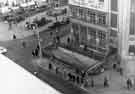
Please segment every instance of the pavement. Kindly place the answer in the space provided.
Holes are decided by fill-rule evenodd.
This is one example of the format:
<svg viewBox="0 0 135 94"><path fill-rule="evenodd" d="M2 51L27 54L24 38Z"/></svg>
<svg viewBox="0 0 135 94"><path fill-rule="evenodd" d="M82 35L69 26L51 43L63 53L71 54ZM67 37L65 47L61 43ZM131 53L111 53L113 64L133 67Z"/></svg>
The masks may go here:
<svg viewBox="0 0 135 94"><path fill-rule="evenodd" d="M125 77L120 75L120 73L115 71L116 70L108 70L110 71L106 71L100 75L93 77L95 84L94 88L89 87L85 88L89 91L90 90L95 91L95 94L135 94L135 89L134 85L133 88L129 90L127 88L126 83L126 79ZM104 77L107 77L109 81L109 87L104 88L103 81L104 83Z"/></svg>

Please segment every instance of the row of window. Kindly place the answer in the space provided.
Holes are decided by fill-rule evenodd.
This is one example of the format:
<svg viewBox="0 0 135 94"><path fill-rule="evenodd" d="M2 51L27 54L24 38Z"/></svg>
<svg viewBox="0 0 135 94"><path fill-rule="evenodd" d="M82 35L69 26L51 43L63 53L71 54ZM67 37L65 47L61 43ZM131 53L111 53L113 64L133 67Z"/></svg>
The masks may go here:
<svg viewBox="0 0 135 94"><path fill-rule="evenodd" d="M68 5L68 0L54 0L53 2L53 6L56 7L58 7Z"/></svg>
<svg viewBox="0 0 135 94"><path fill-rule="evenodd" d="M78 35L78 39L79 37L80 39L79 38L80 42L89 44L90 45L97 45L98 43L98 46L105 48L106 46L106 33L103 31L97 30L92 28L79 25L75 24L72 24L73 31L76 33L79 33L75 35Z"/></svg>
<svg viewBox="0 0 135 94"><path fill-rule="evenodd" d="M100 13L93 11L89 9L78 7L74 6L70 6L71 8L70 7L71 12L71 16L75 18L80 19L93 24L103 25L103 26L107 25L107 14L105 13Z"/></svg>
<svg viewBox="0 0 135 94"><path fill-rule="evenodd" d="M129 55L131 56L135 56L135 45L130 45L129 48Z"/></svg>

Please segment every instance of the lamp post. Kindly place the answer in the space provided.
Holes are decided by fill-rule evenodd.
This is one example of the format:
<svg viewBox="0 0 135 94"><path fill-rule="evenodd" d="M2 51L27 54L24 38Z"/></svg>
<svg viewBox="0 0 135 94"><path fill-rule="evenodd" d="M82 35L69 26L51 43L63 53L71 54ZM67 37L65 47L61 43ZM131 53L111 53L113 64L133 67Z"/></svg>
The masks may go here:
<svg viewBox="0 0 135 94"><path fill-rule="evenodd" d="M39 58L42 59L42 52L41 41L42 41L40 37L40 33L39 35L40 32L38 31L34 31L37 37L39 49ZM34 24L33 29L34 30L38 28L37 24Z"/></svg>

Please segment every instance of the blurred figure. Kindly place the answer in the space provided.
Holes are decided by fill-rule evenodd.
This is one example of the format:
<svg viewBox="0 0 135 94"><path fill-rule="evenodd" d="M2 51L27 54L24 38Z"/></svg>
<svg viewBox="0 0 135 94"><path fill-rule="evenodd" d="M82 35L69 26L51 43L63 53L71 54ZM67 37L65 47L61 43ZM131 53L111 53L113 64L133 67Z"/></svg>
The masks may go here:
<svg viewBox="0 0 135 94"><path fill-rule="evenodd" d="M128 91L131 87L132 89L132 83L131 79L128 78L126 82L127 86Z"/></svg>
<svg viewBox="0 0 135 94"><path fill-rule="evenodd" d="M94 80L95 79L91 78L91 87L94 87Z"/></svg>
<svg viewBox="0 0 135 94"><path fill-rule="evenodd" d="M109 87L109 83L107 77L104 77L104 87Z"/></svg>
<svg viewBox="0 0 135 94"><path fill-rule="evenodd" d="M13 39L16 39L16 35L14 33L13 35Z"/></svg>

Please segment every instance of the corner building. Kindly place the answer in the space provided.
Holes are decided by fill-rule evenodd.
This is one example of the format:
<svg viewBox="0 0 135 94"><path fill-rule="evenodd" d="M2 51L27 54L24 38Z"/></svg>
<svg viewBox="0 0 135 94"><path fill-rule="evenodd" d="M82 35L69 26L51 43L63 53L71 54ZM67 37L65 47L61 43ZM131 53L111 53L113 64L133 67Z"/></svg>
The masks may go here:
<svg viewBox="0 0 135 94"><path fill-rule="evenodd" d="M129 77L135 77L135 0L69 0L70 11L71 21L71 25L73 33L74 40L80 45L87 45L90 50L94 52L103 56L105 56L111 46L112 47L118 49L118 52L120 56L121 60L121 67L125 68L124 69L124 76Z"/></svg>

